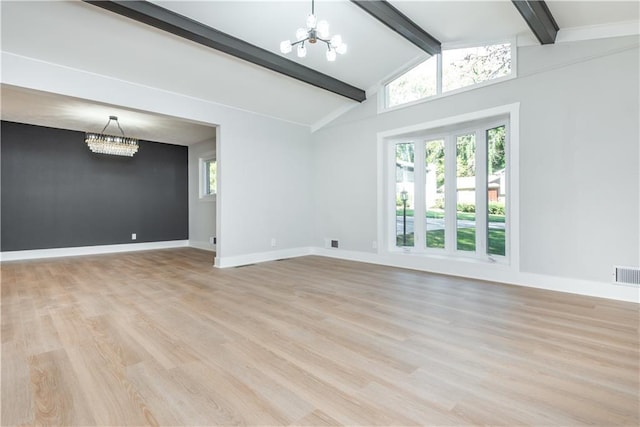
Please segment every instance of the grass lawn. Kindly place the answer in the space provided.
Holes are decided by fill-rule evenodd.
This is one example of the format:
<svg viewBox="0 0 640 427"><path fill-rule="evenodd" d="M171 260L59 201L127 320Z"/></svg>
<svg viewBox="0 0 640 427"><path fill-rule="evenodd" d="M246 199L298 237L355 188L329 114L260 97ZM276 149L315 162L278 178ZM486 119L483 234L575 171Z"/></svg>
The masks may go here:
<svg viewBox="0 0 640 427"><path fill-rule="evenodd" d="M462 212L458 211L457 214L457 220L475 220L475 213ZM444 218L444 211L426 211L426 218L440 219ZM496 222L505 223L505 215L497 215L489 214L488 217L489 222ZM413 217L414 213L413 209L407 209L406 213L407 217ZM401 207L396 210L396 216L403 216L403 211Z"/></svg>
<svg viewBox="0 0 640 427"><path fill-rule="evenodd" d="M505 255L505 231L490 229L488 242L489 248L488 253L494 255ZM475 251L475 228L462 228L457 230L457 249L464 251ZM427 232L427 246L430 248L444 248L444 230L434 230ZM406 242L406 246L414 246L414 234L407 234ZM403 235L397 236L397 246L403 246Z"/></svg>

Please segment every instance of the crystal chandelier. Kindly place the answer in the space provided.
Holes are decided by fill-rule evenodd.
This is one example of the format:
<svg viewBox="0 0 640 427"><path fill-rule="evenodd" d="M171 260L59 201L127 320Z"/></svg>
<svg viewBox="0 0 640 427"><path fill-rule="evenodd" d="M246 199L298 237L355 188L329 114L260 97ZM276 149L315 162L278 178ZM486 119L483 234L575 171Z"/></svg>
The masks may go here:
<svg viewBox="0 0 640 427"><path fill-rule="evenodd" d="M318 40L325 43L327 47L326 57L328 61L335 61L337 54L344 54L347 50L347 45L342 41L342 37L339 35L330 36L328 22L324 20L318 21L315 15L314 0L312 0L311 14L308 15L306 21L306 28L299 28L296 32L296 39L298 40L293 43L289 40L282 41L280 45L280 51L284 54L291 52L293 47L297 45L297 56L301 58L305 57L307 52L305 43L315 44Z"/></svg>
<svg viewBox="0 0 640 427"><path fill-rule="evenodd" d="M92 152L97 153L132 157L138 150L138 140L134 138L126 137L118 121L118 116L109 116L109 120L103 129L100 133L86 133L85 141ZM121 133L121 136L103 134L113 119Z"/></svg>

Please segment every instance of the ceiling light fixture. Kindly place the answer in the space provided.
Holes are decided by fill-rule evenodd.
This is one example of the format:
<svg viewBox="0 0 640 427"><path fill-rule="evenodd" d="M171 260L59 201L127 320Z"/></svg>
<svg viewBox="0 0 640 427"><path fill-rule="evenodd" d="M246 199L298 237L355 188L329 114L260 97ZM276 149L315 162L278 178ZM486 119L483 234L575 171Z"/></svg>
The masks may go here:
<svg viewBox="0 0 640 427"><path fill-rule="evenodd" d="M106 154L132 157L138 150L138 140L134 138L126 137L118 121L118 116L109 116L109 120L103 129L100 133L86 133L85 141L92 152ZM103 134L113 119L121 133L121 136Z"/></svg>
<svg viewBox="0 0 640 427"><path fill-rule="evenodd" d="M314 44L318 41L324 42L327 47L326 57L328 61L335 61L337 54L345 54L347 50L347 45L342 41L342 37L339 35L330 36L328 22L324 20L318 21L315 13L314 0L312 0L311 14L308 15L306 21L306 28L299 28L296 32L296 39L298 40L293 43L289 40L282 41L280 45L280 51L284 54L291 52L293 47L297 45L297 56L301 58L305 57L307 53L305 42Z"/></svg>

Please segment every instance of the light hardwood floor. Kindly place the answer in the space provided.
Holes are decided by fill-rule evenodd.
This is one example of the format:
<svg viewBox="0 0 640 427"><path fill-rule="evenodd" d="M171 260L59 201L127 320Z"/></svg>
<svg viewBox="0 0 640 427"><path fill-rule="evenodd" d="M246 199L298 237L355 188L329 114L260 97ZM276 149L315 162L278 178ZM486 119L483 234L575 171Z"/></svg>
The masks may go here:
<svg viewBox="0 0 640 427"><path fill-rule="evenodd" d="M213 268L211 253L188 248L169 250L1 264L2 294L2 425L33 424L68 425L299 425L448 425L638 426L639 420L639 305L316 257L307 257L223 270Z"/></svg>

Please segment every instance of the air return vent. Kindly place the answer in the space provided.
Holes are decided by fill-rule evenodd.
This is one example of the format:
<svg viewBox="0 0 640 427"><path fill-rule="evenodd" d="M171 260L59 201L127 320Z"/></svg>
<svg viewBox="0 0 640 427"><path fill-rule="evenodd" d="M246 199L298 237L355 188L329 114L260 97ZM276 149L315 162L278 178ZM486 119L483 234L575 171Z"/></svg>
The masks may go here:
<svg viewBox="0 0 640 427"><path fill-rule="evenodd" d="M619 284L631 285L635 285L640 286L640 268L630 267L614 266L614 283Z"/></svg>

